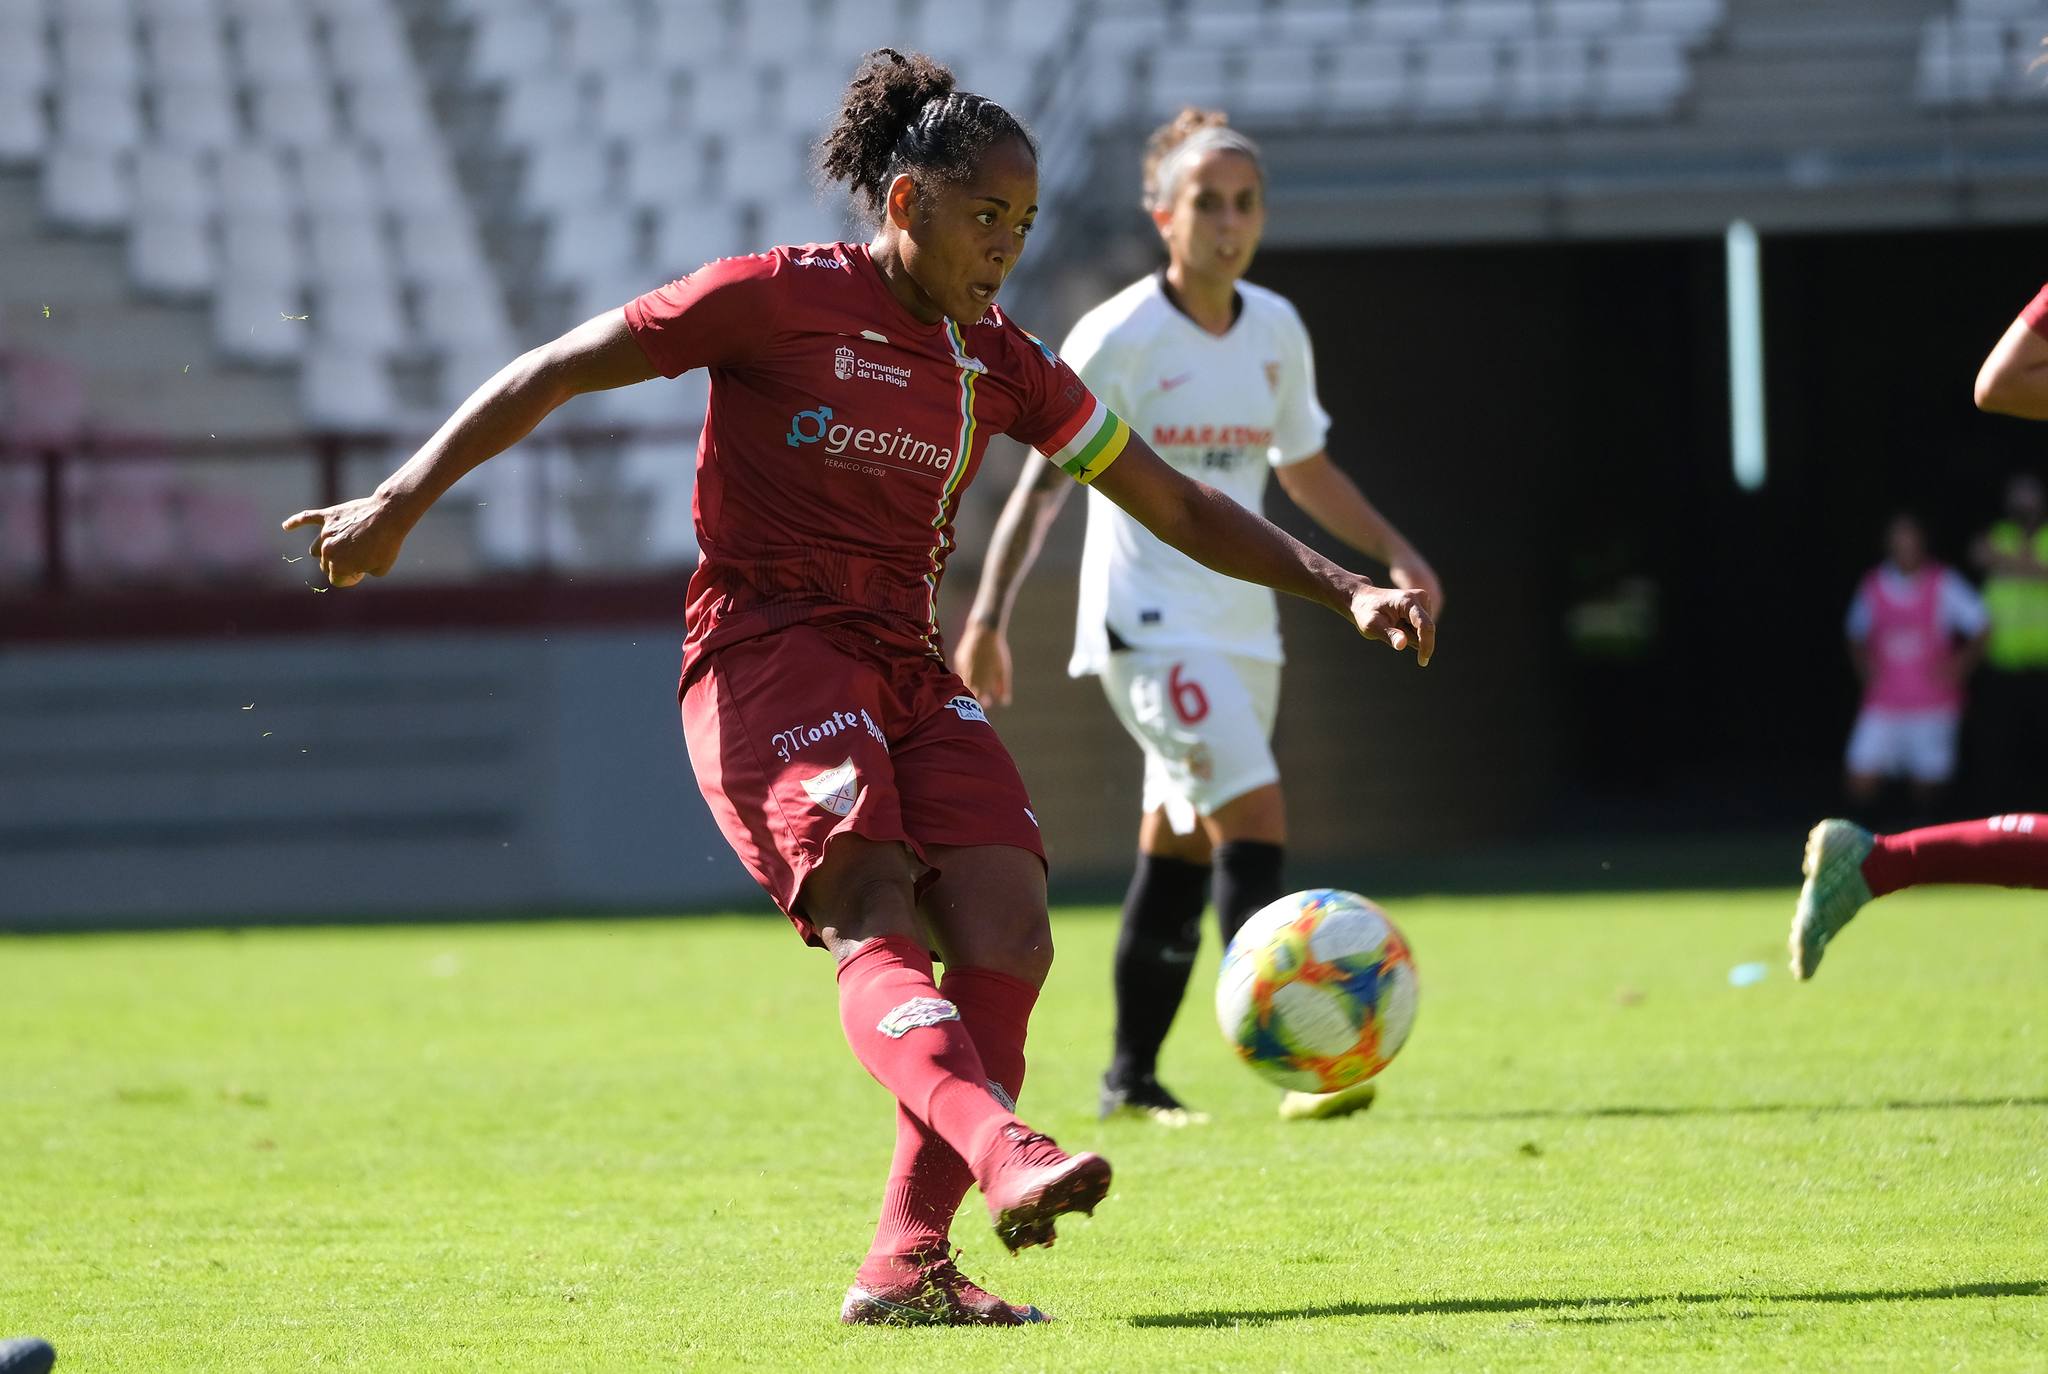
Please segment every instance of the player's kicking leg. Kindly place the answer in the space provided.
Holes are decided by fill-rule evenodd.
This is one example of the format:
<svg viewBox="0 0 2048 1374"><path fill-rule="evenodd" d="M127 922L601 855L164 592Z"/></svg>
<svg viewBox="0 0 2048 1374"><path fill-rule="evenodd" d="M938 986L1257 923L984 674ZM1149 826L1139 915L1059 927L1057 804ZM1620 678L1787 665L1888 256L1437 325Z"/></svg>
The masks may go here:
<svg viewBox="0 0 2048 1374"><path fill-rule="evenodd" d="M1806 876L1797 902L1789 941L1792 971L1801 980L1813 977L1826 947L1867 902L1907 887L1941 883L2048 889L2048 815L2022 812L1886 835L1874 834L1844 819L1823 820L1809 834L1802 867Z"/></svg>

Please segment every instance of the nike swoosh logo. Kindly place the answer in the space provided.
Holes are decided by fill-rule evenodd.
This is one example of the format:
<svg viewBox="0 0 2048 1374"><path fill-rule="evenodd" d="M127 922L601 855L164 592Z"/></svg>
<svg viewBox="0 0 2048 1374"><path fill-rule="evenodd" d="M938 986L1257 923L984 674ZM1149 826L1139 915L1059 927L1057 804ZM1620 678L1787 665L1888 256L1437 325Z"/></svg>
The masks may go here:
<svg viewBox="0 0 2048 1374"><path fill-rule="evenodd" d="M1170 391L1193 379L1193 372L1187 372L1174 377L1160 379L1159 386L1162 391Z"/></svg>

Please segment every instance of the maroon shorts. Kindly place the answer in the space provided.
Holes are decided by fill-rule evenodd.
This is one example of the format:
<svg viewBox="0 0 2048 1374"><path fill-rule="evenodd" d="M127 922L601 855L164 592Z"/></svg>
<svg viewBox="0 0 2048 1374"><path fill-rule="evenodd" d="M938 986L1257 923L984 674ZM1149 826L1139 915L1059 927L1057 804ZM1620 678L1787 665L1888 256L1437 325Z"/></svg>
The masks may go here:
<svg viewBox="0 0 2048 1374"><path fill-rule="evenodd" d="M698 783L723 833L748 869L810 944L820 941L799 906L801 887L833 838L843 833L906 844L928 868L927 846L1008 845L1045 857L1027 792L1012 759L962 681L935 659L887 648L856 628L800 625L723 647L706 656L684 691L680 713Z"/></svg>

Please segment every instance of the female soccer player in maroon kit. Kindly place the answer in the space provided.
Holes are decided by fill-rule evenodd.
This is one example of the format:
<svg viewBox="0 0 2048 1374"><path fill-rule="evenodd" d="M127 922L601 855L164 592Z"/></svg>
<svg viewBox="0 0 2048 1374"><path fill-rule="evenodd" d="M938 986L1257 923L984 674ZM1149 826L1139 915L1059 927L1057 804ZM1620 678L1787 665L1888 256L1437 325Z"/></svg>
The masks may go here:
<svg viewBox="0 0 2048 1374"><path fill-rule="evenodd" d="M1844 819L1826 819L1810 831L1803 859L1804 882L1795 909L1789 941L1792 971L1800 979L1812 978L1827 946L1867 902L1911 886L1943 883L2048 889L2048 814L2017 813L1893 834L1874 834ZM1979 409L2029 419L2048 419L2048 286L2044 286L2006 331L1981 366L1973 391Z"/></svg>
<svg viewBox="0 0 2048 1374"><path fill-rule="evenodd" d="M1430 657L1435 630L1420 596L1350 574L1161 460L1049 350L992 305L1037 212L1037 147L998 104L954 89L950 72L927 58L882 49L866 58L822 147L822 170L850 187L878 224L870 243L793 246L713 263L516 359L472 396L426 445L370 496L293 516L285 526L318 525L313 551L336 587L388 572L420 514L466 471L513 444L570 396L709 367L712 399L698 450L694 515L703 559L690 584L680 693L685 734L700 785L729 842L806 940L835 955L842 1026L856 1058L897 1098L897 1144L875 1242L841 1311L845 1321L1015 1324L1044 1318L975 1287L951 1263L947 1230L970 1184L979 1183L1001 1239L1013 1250L1052 1242L1058 1215L1091 1210L1109 1190L1110 1164L1094 1154L1069 1155L1015 1117L1028 1018L1052 958L1042 848L1024 784L975 700L943 661L935 606L960 498L994 432L1009 433L1117 502L1162 538L1218 571L1306 597L1350 618L1363 635ZM947 966L934 982L932 948Z"/></svg>

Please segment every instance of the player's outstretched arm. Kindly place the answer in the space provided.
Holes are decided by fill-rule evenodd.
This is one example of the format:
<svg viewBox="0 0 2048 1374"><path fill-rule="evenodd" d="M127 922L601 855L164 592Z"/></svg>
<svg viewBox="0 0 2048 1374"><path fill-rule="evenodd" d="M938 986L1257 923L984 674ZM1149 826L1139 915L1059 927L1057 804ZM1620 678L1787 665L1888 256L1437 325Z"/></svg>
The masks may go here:
<svg viewBox="0 0 2048 1374"><path fill-rule="evenodd" d="M1033 456L1029 456L996 524L985 559L973 606L954 654L954 668L970 690L984 704L1010 705L1012 698L1012 672L1006 631L1019 588L1041 549L1047 532L1073 485L1060 469Z"/></svg>
<svg viewBox="0 0 2048 1374"><path fill-rule="evenodd" d="M1443 612L1443 590L1438 576L1423 555L1369 500L1353 480L1331 460L1326 450L1275 469L1276 478L1291 500L1325 530L1355 550L1386 565L1392 585L1423 591L1430 614L1440 619Z"/></svg>
<svg viewBox="0 0 2048 1374"><path fill-rule="evenodd" d="M1124 509L1154 534L1216 572L1309 599L1349 617L1363 636L1384 641L1397 650L1415 646L1419 663L1427 665L1434 651L1435 625L1421 591L1381 587L1334 564L1229 497L1176 471L1133 434L1120 455L1095 480L1092 486Z"/></svg>
<svg viewBox="0 0 2048 1374"><path fill-rule="evenodd" d="M622 309L600 315L513 360L476 390L417 452L370 495L326 508L302 511L283 521L283 528L318 527L311 550L331 586L344 587L388 572L397 560L404 538L432 504L466 473L525 437L552 411L575 395L648 380L657 373L629 332Z"/></svg>
<svg viewBox="0 0 2048 1374"><path fill-rule="evenodd" d="M2048 419L2048 339L2040 331L2048 327L2048 287L2043 290L2019 317L2014 320L1984 361L1975 381L1974 400L1980 410L2029 419Z"/></svg>

